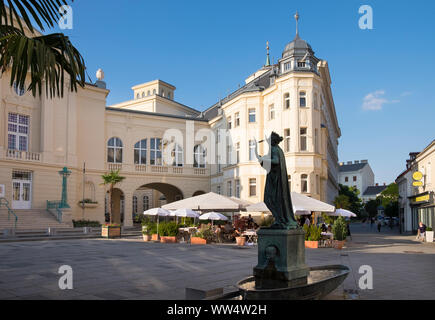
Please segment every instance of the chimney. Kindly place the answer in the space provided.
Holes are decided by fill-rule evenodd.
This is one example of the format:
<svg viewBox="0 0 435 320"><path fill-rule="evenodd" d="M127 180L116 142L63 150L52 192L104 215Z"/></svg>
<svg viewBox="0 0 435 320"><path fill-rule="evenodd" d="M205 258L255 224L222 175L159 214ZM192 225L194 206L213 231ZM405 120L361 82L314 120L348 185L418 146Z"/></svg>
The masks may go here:
<svg viewBox="0 0 435 320"><path fill-rule="evenodd" d="M355 160L354 163L355 164L359 164L361 162L359 160Z"/></svg>
<svg viewBox="0 0 435 320"><path fill-rule="evenodd" d="M361 163L368 163L368 160L361 160Z"/></svg>
<svg viewBox="0 0 435 320"><path fill-rule="evenodd" d="M386 186L386 183L384 181L383 185Z"/></svg>
<svg viewBox="0 0 435 320"><path fill-rule="evenodd" d="M349 161L348 160L347 165L352 165L352 161Z"/></svg>
<svg viewBox="0 0 435 320"><path fill-rule="evenodd" d="M377 184L376 182L376 186L379 186L378 182Z"/></svg>

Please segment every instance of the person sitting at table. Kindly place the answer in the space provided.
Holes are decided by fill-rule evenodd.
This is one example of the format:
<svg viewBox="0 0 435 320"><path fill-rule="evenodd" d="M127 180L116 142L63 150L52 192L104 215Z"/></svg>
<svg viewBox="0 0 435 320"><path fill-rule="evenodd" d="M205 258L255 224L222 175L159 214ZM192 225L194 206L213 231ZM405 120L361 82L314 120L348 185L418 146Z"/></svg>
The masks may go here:
<svg viewBox="0 0 435 320"><path fill-rule="evenodd" d="M323 232L327 232L328 229L325 223L322 223L321 230Z"/></svg>
<svg viewBox="0 0 435 320"><path fill-rule="evenodd" d="M327 232L332 232L332 226L330 223L327 228Z"/></svg>

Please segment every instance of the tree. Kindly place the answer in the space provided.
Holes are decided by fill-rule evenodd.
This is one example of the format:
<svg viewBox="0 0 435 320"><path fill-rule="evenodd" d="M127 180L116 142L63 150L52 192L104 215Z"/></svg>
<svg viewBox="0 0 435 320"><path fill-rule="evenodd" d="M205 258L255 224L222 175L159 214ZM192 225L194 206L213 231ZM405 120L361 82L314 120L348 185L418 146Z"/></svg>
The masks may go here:
<svg viewBox="0 0 435 320"><path fill-rule="evenodd" d="M351 204L348 196L343 194L341 194L337 196L334 201L334 204L337 209L350 209Z"/></svg>
<svg viewBox="0 0 435 320"><path fill-rule="evenodd" d="M391 183L391 184L387 186L387 188L383 190L379 196L377 198L385 209L387 206L394 202L397 202L399 197L399 193L398 186L396 183Z"/></svg>
<svg viewBox="0 0 435 320"><path fill-rule="evenodd" d="M124 177L119 175L119 170L115 171L111 171L110 173L102 175L103 183L101 184L105 186L109 185L109 209L110 223L113 223L113 218L112 211L113 207L112 196L115 185L121 182L126 178Z"/></svg>
<svg viewBox="0 0 435 320"><path fill-rule="evenodd" d="M61 7L73 1L63 0L0 0L0 74L4 74L7 70L11 70L10 81L10 86L16 85L20 90L27 90L32 92L33 96L41 95L44 82L46 95L63 97L65 78L65 74L68 78L70 91L76 91L78 86L84 87L86 66L83 58L77 49L73 46L68 37L61 33L56 33L39 36L35 36L35 30L32 24L31 19L41 31L45 31L45 27L53 28L62 15L58 12ZM26 79L29 72L30 81L26 89Z"/></svg>
<svg viewBox="0 0 435 320"><path fill-rule="evenodd" d="M359 192L356 188L343 185L339 184L339 195L334 199L340 201L336 203L338 203L340 207L336 206L338 208L346 209L360 216L361 212L361 210L363 207L361 199L359 197ZM341 196L346 196L348 200L348 204L346 206L346 198ZM335 205L335 200L334 202Z"/></svg>
<svg viewBox="0 0 435 320"><path fill-rule="evenodd" d="M369 200L365 205L365 210L369 215L370 217L374 217L377 215L379 204L380 206L380 201L378 200Z"/></svg>

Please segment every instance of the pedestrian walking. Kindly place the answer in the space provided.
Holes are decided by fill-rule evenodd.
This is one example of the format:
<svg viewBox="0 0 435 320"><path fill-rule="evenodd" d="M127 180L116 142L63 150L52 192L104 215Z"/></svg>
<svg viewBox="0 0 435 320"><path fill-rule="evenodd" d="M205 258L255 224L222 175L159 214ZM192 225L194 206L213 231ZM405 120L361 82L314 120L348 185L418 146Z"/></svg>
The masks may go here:
<svg viewBox="0 0 435 320"><path fill-rule="evenodd" d="M417 237L417 239L421 241L425 241L425 237L426 227L427 229L426 225L421 222L419 222L418 232Z"/></svg>
<svg viewBox="0 0 435 320"><path fill-rule="evenodd" d="M380 220L378 220L377 226L378 232L381 232L381 227L382 225Z"/></svg>

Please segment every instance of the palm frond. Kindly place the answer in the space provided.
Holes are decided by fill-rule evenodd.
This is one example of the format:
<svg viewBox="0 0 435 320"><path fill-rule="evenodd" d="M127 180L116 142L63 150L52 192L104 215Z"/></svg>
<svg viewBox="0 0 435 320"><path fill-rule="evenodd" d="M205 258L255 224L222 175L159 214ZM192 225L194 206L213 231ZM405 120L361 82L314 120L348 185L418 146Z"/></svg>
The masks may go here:
<svg viewBox="0 0 435 320"><path fill-rule="evenodd" d="M12 86L15 82L18 87L31 91L34 96L42 94L43 82L45 81L46 95L62 97L64 92L65 75L69 76L69 87L71 91L76 91L78 85L83 87L85 83L85 72L86 66L83 58L77 49L73 46L68 37L61 33L52 34L30 38L24 35L19 29L9 26L0 25L0 72L3 73L10 68L11 72L10 85ZM30 73L30 83L26 89L25 84L28 73Z"/></svg>
<svg viewBox="0 0 435 320"><path fill-rule="evenodd" d="M3 25L15 26L17 23L19 29L24 33L24 29L20 18L22 18L32 33L34 30L31 20L33 19L37 26L43 31L45 30L45 26L52 28L58 21L61 16L59 9L64 5L68 5L69 0L0 0L0 19ZM73 3L73 0L69 1ZM14 23L14 19L17 21Z"/></svg>

